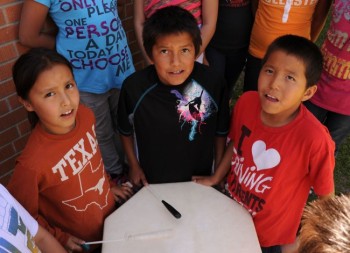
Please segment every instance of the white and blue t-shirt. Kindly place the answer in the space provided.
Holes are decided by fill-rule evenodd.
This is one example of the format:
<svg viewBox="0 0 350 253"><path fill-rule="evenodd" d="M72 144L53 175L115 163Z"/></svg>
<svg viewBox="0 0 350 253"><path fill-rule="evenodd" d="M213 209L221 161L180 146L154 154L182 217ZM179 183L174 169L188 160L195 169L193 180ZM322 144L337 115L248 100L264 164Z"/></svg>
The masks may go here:
<svg viewBox="0 0 350 253"><path fill-rule="evenodd" d="M118 15L117 4L117 0L87 0L83 1L65 0L35 0L35 1L48 7L50 15L59 29L56 39L56 50L70 61L74 70L74 75L80 91L88 92L98 94L104 93L113 88L120 88L125 78L135 71L131 53L127 43L127 38L120 19Z"/></svg>

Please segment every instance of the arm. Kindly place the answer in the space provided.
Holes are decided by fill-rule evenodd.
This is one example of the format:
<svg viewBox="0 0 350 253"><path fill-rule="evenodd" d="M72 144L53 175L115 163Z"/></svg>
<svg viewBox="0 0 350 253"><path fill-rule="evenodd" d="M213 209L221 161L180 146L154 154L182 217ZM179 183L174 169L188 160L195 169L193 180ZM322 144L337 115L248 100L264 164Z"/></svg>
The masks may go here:
<svg viewBox="0 0 350 253"><path fill-rule="evenodd" d="M212 176L206 177L200 177L194 176L193 179L194 181L204 185L211 186L219 184L227 174L230 168L233 152L233 143L231 140L228 145L221 161L217 168L216 167L215 172Z"/></svg>
<svg viewBox="0 0 350 253"><path fill-rule="evenodd" d="M333 191L330 193L326 195L320 196L317 197L320 199L326 199L332 197L334 197L335 193L335 192L334 188Z"/></svg>
<svg viewBox="0 0 350 253"><path fill-rule="evenodd" d="M48 13L48 8L44 5L38 3L32 0L25 0L22 10L21 15L21 19L19 29L19 37L21 44L31 47L45 47L51 49L55 49L55 38L54 34L42 32Z"/></svg>
<svg viewBox="0 0 350 253"><path fill-rule="evenodd" d="M139 47L146 62L146 65L150 65L152 62L147 55L143 45L142 32L143 28L143 24L145 20L144 7L144 0L134 0L134 28L136 37Z"/></svg>
<svg viewBox="0 0 350 253"><path fill-rule="evenodd" d="M315 42L317 39L325 24L330 7L332 3L332 0L319 0L315 8L311 25L311 30L310 34L311 40Z"/></svg>
<svg viewBox="0 0 350 253"><path fill-rule="evenodd" d="M116 202L121 202L125 201L131 197L133 193L133 192L130 186L126 184L123 184L121 185L112 186L111 189L111 190L114 196Z"/></svg>
<svg viewBox="0 0 350 253"><path fill-rule="evenodd" d="M205 50L211 39L214 34L216 27L217 18L218 12L218 0L202 0L202 25L201 30L202 44L199 55L200 54Z"/></svg>
<svg viewBox="0 0 350 253"><path fill-rule="evenodd" d="M39 225L39 228L37 233L34 238L36 244L43 253L66 253L66 251L61 245L49 232Z"/></svg>
<svg viewBox="0 0 350 253"><path fill-rule="evenodd" d="M148 185L148 183L145 176L143 171L139 164L135 151L134 146L133 136L128 136L120 135L121 141L123 145L124 150L128 160L129 168L129 177L131 181L132 184L139 186L140 186L142 182L143 185Z"/></svg>
<svg viewBox="0 0 350 253"><path fill-rule="evenodd" d="M217 168L220 163L220 162L223 157L225 152L226 138L227 137L216 137L215 140L215 168Z"/></svg>

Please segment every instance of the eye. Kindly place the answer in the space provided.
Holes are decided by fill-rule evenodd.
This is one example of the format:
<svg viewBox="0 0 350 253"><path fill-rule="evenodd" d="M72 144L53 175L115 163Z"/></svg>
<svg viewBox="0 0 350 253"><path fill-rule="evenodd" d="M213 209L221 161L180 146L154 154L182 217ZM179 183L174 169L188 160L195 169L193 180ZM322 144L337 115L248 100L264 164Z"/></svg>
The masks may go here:
<svg viewBox="0 0 350 253"><path fill-rule="evenodd" d="M293 76L289 75L287 75L286 79L291 81L295 82L296 80Z"/></svg>
<svg viewBox="0 0 350 253"><path fill-rule="evenodd" d="M187 48L183 48L181 51L183 55L184 54L189 53L191 51Z"/></svg>
<svg viewBox="0 0 350 253"><path fill-rule="evenodd" d="M66 89L71 89L75 87L75 83L73 82L69 82L68 84L67 82Z"/></svg>
<svg viewBox="0 0 350 253"><path fill-rule="evenodd" d="M167 54L169 52L167 51L169 50L164 49L160 50L160 53L163 54Z"/></svg>
<svg viewBox="0 0 350 253"><path fill-rule="evenodd" d="M270 68L265 68L264 72L268 74L272 74L274 71Z"/></svg>
<svg viewBox="0 0 350 253"><path fill-rule="evenodd" d="M44 97L46 98L54 96L56 94L53 92L48 92L47 95L46 93Z"/></svg>

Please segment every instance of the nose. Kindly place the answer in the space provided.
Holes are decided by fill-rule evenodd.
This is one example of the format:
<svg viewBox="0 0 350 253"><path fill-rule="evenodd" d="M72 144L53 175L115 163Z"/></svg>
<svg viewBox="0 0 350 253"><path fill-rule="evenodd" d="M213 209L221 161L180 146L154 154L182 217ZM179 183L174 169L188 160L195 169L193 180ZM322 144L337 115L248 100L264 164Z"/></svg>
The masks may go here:
<svg viewBox="0 0 350 253"><path fill-rule="evenodd" d="M270 85L269 85L271 89L278 89L279 85L279 77L276 75L275 75L271 78L270 83Z"/></svg>
<svg viewBox="0 0 350 253"><path fill-rule="evenodd" d="M62 106L66 106L70 105L71 101L69 94L68 94L65 92L64 91L61 95L61 104Z"/></svg>
<svg viewBox="0 0 350 253"><path fill-rule="evenodd" d="M174 53L171 58L171 64L175 66L178 66L180 62L180 54L176 53Z"/></svg>

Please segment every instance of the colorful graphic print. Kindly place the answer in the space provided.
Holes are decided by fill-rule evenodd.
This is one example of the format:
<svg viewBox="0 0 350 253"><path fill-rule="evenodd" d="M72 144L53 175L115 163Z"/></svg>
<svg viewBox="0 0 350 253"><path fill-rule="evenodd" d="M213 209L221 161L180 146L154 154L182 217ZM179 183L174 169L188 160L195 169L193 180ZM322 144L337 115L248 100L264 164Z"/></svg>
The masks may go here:
<svg viewBox="0 0 350 253"><path fill-rule="evenodd" d="M201 125L205 124L205 120L213 113L217 112L217 106L209 94L205 91L203 87L196 82L197 81L192 80L185 88L182 95L178 90L172 90L171 92L178 98L177 103L177 111L179 115L179 121L181 124L181 128L186 124L191 124L191 130L189 134L189 140L192 141L194 140L197 133L201 134Z"/></svg>

